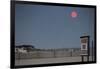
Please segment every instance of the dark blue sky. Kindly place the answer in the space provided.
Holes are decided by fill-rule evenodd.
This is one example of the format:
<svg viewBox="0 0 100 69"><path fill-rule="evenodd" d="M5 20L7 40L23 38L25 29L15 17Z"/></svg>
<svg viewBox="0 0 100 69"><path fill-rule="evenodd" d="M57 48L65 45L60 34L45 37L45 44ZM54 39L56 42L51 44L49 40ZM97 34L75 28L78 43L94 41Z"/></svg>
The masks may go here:
<svg viewBox="0 0 100 69"><path fill-rule="evenodd" d="M15 44L17 45L21 45L26 44L33 45L37 48L71 48L80 47L80 36L82 36L85 32L88 35L90 35L90 39L93 40L94 32L94 9L92 8L86 8L70 7L51 6L35 5L30 5L22 4L24 5L18 4L16 4L15 19ZM71 12L74 11L76 11L78 15L76 18L72 18L71 16Z"/></svg>

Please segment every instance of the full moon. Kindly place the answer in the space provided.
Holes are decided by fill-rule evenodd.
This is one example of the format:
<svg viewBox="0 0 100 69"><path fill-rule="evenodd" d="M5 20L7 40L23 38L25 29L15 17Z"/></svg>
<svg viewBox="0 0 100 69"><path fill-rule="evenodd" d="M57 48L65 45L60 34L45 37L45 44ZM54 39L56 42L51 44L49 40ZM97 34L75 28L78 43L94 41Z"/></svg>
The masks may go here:
<svg viewBox="0 0 100 69"><path fill-rule="evenodd" d="M72 11L71 13L71 17L74 18L76 18L78 14L77 13L76 11Z"/></svg>

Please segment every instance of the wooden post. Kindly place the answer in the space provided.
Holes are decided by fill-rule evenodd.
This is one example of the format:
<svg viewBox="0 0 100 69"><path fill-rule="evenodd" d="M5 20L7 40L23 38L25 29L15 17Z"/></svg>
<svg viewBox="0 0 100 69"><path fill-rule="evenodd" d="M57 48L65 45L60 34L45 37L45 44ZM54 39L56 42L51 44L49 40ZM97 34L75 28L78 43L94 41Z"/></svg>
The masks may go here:
<svg viewBox="0 0 100 69"><path fill-rule="evenodd" d="M84 62L84 56L82 56L82 62Z"/></svg>
<svg viewBox="0 0 100 69"><path fill-rule="evenodd" d="M54 48L54 58L56 58L56 52Z"/></svg>

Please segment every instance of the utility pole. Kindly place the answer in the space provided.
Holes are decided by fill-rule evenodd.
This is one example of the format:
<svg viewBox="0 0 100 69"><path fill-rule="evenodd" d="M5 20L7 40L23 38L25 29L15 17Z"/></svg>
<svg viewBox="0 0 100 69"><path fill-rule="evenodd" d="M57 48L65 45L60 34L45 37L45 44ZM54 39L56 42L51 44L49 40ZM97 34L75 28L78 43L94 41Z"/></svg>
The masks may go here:
<svg viewBox="0 0 100 69"><path fill-rule="evenodd" d="M94 49L93 43L93 39L92 42L92 62L94 58L94 50L93 47Z"/></svg>

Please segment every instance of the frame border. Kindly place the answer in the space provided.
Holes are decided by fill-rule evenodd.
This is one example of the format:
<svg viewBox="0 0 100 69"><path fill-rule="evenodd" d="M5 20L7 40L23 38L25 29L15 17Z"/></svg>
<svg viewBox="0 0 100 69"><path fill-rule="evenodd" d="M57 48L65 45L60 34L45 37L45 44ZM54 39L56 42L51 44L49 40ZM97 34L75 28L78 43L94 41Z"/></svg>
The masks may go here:
<svg viewBox="0 0 100 69"><path fill-rule="evenodd" d="M96 5L85 5L75 4L71 4L57 3L43 2L29 1L17 1L11 0L10 8L11 6L10 12L11 16L10 19L11 17L10 22L11 20L10 27L11 25L10 30L10 68L24 68L37 67L54 66L66 65L70 65L85 64L90 64L98 62L97 61L97 58L96 60L97 57L96 58L97 55L96 49L97 51L96 46L97 46L96 43L96 34L97 36L96 31L96 21L97 23L96 16ZM95 12L94 11L95 16L94 23L94 47L95 45L94 49L95 57L94 56L94 61L84 62L73 62L63 63L59 63L45 64L30 65L27 65L15 66L15 45L14 47L15 41L15 4L28 4L35 5L33 4L38 5L42 5L57 6L67 6L74 7L89 8L94 8Z"/></svg>

